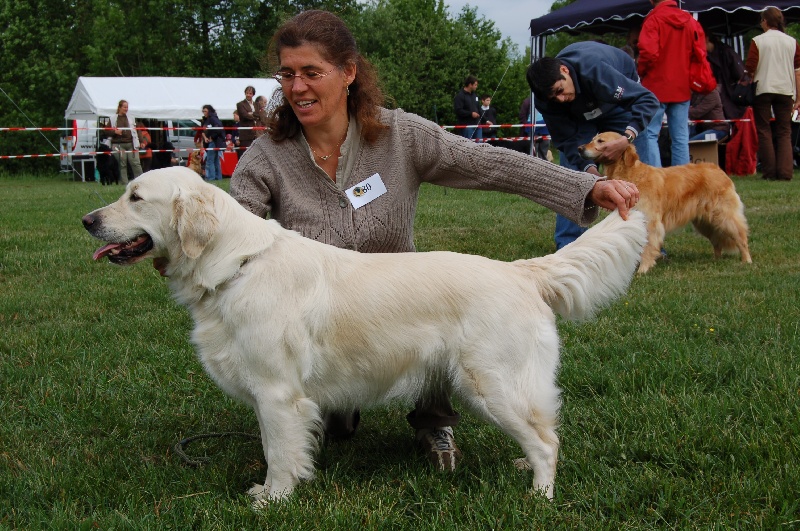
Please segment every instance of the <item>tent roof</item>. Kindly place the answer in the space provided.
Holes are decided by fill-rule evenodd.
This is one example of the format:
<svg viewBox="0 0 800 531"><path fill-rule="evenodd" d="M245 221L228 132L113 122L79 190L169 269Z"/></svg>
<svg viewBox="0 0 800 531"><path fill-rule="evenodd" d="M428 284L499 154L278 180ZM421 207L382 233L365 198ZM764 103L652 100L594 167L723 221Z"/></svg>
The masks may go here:
<svg viewBox="0 0 800 531"><path fill-rule="evenodd" d="M541 17L531 20L530 27L532 36L550 35L559 32L575 33L584 32L599 34L614 32L624 33L631 27L640 23L652 7L646 0L576 0L575 2ZM800 21L800 6L796 0L678 0L681 7L688 11L698 13L698 18L706 30L715 34L727 36L739 35L758 28L759 14L765 7L775 6L781 9L788 23Z"/></svg>
<svg viewBox="0 0 800 531"><path fill-rule="evenodd" d="M79 77L65 114L65 119L95 119L99 116L111 116L115 114L119 100L124 99L129 102L129 112L137 118L172 119L199 119L202 115L202 105L212 104L221 120L231 119L237 103L243 99L245 86L255 86L257 95L265 95L269 98L279 85L276 80L269 78L192 78L170 77Z"/></svg>

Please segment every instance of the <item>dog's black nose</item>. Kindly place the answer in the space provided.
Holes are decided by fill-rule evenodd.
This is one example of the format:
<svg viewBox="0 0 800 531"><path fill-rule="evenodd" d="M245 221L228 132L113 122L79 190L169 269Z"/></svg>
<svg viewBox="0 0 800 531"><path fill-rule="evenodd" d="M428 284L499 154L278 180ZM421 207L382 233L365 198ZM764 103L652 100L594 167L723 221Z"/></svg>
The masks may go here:
<svg viewBox="0 0 800 531"><path fill-rule="evenodd" d="M88 230L95 221L95 217L91 214L87 214L82 218L82 222L85 228Z"/></svg>

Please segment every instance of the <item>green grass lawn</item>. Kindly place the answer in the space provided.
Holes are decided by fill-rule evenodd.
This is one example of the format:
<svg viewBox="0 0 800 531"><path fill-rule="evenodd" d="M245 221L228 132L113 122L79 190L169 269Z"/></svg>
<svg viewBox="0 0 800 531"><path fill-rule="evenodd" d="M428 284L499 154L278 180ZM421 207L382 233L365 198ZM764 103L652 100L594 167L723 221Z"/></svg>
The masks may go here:
<svg viewBox="0 0 800 531"><path fill-rule="evenodd" d="M669 261L634 279L628 294L588 324L560 323L563 346L559 383L564 389L559 466L553 503L530 494L531 476L512 468L519 447L502 433L466 413L455 433L465 459L456 474L435 473L414 450L411 430L403 418L410 406L400 403L366 411L355 439L328 445L319 453L317 480L301 485L290 499L255 514L243 492L254 482L262 482L266 472L260 442L239 436L197 442L188 447L189 454L209 457L207 465L188 468L172 449L181 438L212 432L259 432L253 412L225 396L206 376L186 339L192 325L187 312L171 301L165 282L147 262L128 268L92 262L91 253L101 244L82 229L80 216L120 195L122 188L74 182L60 174L0 178L0 528L39 529L491 529L800 529L800 296L800 177L789 183L735 178L751 228L752 265L742 265L736 255L714 261L710 244L687 228L666 238ZM553 252L554 214L521 198L493 193L448 190L426 186L422 191L416 229L419 250L450 250L510 260Z"/></svg>

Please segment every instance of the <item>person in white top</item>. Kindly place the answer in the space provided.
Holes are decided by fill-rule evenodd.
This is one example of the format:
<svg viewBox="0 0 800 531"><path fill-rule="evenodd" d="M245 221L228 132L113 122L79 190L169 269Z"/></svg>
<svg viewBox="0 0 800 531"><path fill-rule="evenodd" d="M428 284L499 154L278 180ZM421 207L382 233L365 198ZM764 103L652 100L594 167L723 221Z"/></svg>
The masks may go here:
<svg viewBox="0 0 800 531"><path fill-rule="evenodd" d="M793 173L793 152L791 138L791 117L793 110L800 108L800 98L797 93L800 82L800 47L795 39L785 33L785 21L782 13L777 7L768 7L762 12L760 24L764 33L754 38L751 42L745 66L745 76L757 82L755 99L753 109L759 142L758 157L761 163L762 177L768 180L791 180ZM770 121L775 116L774 135Z"/></svg>

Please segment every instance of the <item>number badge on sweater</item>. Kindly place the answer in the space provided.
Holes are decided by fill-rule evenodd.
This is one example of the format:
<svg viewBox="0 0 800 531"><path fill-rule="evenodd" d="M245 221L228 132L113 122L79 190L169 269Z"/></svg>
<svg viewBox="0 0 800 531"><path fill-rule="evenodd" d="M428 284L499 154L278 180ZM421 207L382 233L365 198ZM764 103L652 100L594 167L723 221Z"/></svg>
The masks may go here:
<svg viewBox="0 0 800 531"><path fill-rule="evenodd" d="M353 207L357 209L369 203L375 199L386 193L387 190L379 174L377 173L345 191Z"/></svg>

